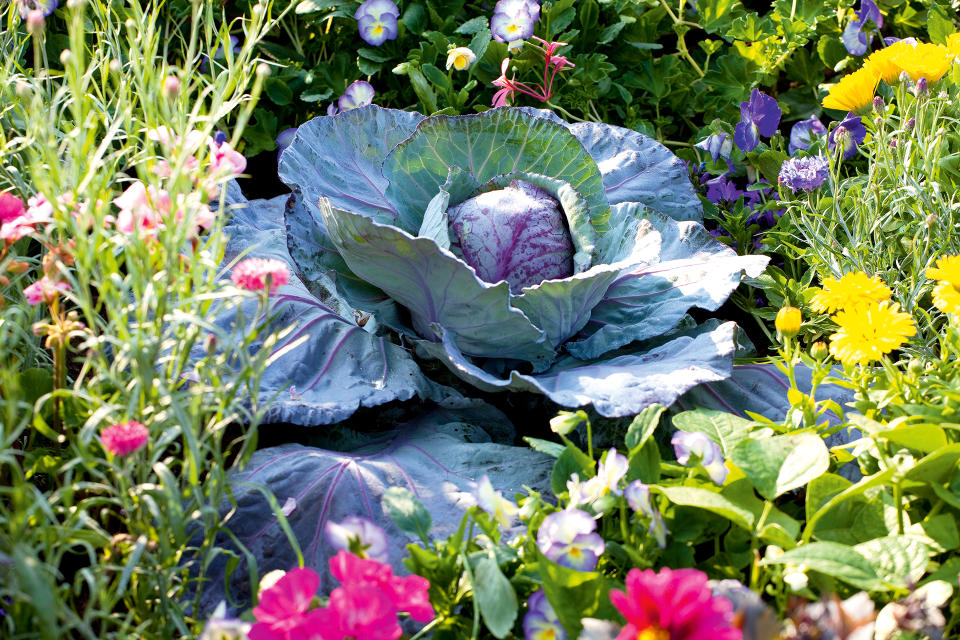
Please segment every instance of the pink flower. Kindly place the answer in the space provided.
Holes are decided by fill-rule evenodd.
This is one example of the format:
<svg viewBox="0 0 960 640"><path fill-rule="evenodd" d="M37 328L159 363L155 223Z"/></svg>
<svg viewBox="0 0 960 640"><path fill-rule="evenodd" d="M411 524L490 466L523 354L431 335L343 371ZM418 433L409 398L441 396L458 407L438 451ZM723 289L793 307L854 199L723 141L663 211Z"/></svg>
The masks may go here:
<svg viewBox="0 0 960 640"><path fill-rule="evenodd" d="M138 450L148 442L149 432L146 426L136 421L129 422L113 425L104 429L101 434L102 445L107 452L116 456L126 456Z"/></svg>
<svg viewBox="0 0 960 640"><path fill-rule="evenodd" d="M43 194L38 194L28 199L27 204L27 209L24 215L29 224L37 224L47 222L52 218L54 210L52 205Z"/></svg>
<svg viewBox="0 0 960 640"><path fill-rule="evenodd" d="M258 606L254 607L253 613L258 622L253 625L249 632L249 640L288 640L314 638L325 640L335 637L330 634L330 617L323 609L309 610L320 582L319 576L310 568L297 568L288 572L273 585L260 593Z"/></svg>
<svg viewBox="0 0 960 640"><path fill-rule="evenodd" d="M23 292L29 305L36 305L44 303L49 305L56 299L60 292L65 292L71 290L71 286L65 282L57 282L50 280L47 276L43 276L41 279L26 287Z"/></svg>
<svg viewBox="0 0 960 640"><path fill-rule="evenodd" d="M171 207L171 199L166 191L152 186L148 187L138 180L130 184L121 195L113 200L120 210L117 219L117 229L124 233L133 234L144 232L148 235L154 235L158 229L164 229L163 216L169 212Z"/></svg>
<svg viewBox="0 0 960 640"><path fill-rule="evenodd" d="M350 585L336 588L331 594L326 612L328 623L323 632L322 640L333 639L339 640L349 638L369 640L396 640L403 633L397 621L397 609L387 593L373 586L361 585Z"/></svg>
<svg viewBox="0 0 960 640"><path fill-rule="evenodd" d="M239 287L252 291L262 290L266 287L268 277L270 282L270 291L273 292L278 287L287 283L289 279L289 269L282 261L274 259L249 258L242 261L236 265L231 276L232 282Z"/></svg>
<svg viewBox="0 0 960 640"><path fill-rule="evenodd" d="M429 581L420 576L413 575L404 577L393 576L391 566L369 559L362 559L347 551L340 550L329 562L331 574L346 586L368 586L375 587L388 595L397 610L408 612L412 618L419 622L429 621L435 614L428 597Z"/></svg>
<svg viewBox="0 0 960 640"><path fill-rule="evenodd" d="M244 156L238 152L234 150L228 142L224 142L218 146L215 146L211 154L211 160L210 173L217 175L223 175L236 176L242 174L246 167L247 162Z"/></svg>
<svg viewBox="0 0 960 640"><path fill-rule="evenodd" d="M518 89L517 84L514 80L506 78L506 74L510 60L509 58L504 58L501 64L501 76L494 80L491 84L502 88L494 94L492 104L493 107L507 106L507 99L513 99Z"/></svg>
<svg viewBox="0 0 960 640"><path fill-rule="evenodd" d="M610 593L611 602L627 620L627 624L617 636L617 640L633 640L639 637L666 638L673 640L742 640L742 632L733 623L733 606L728 599L713 596L704 573L695 569L680 569L675 571L665 567L656 573L652 570L631 569L626 578L626 593L615 590Z"/></svg>
<svg viewBox="0 0 960 640"><path fill-rule="evenodd" d="M23 202L18 198L9 193L3 192L0 195L0 224L12 221L22 216L25 210Z"/></svg>

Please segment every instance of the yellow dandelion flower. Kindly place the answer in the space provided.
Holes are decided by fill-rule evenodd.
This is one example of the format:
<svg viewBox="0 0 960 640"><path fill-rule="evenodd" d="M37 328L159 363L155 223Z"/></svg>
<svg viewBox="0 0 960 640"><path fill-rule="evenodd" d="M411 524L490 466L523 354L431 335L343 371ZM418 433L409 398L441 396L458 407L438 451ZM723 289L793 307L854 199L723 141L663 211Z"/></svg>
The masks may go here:
<svg viewBox="0 0 960 640"><path fill-rule="evenodd" d="M858 364L862 366L879 359L884 355L899 348L910 337L916 333L911 315L899 311L899 304L884 302L856 306L839 312L833 318L839 327L838 331L830 336L830 353L845 365Z"/></svg>
<svg viewBox="0 0 960 640"><path fill-rule="evenodd" d="M960 59L960 31L947 37L946 45L951 54Z"/></svg>
<svg viewBox="0 0 960 640"><path fill-rule="evenodd" d="M871 106L880 77L878 70L869 64L867 64L860 69L841 78L839 82L832 87L828 95L823 99L822 103L825 108L847 111L857 111Z"/></svg>
<svg viewBox="0 0 960 640"><path fill-rule="evenodd" d="M930 83L938 81L950 68L953 62L953 56L946 46L930 43L920 43L913 47L902 48L893 58L893 62L909 75L915 82L923 76Z"/></svg>
<svg viewBox="0 0 960 640"><path fill-rule="evenodd" d="M898 81L902 69L894 62L894 58L905 49L913 49L912 45L901 40L890 45L871 54L866 60L866 64L872 65L887 85L891 85Z"/></svg>
<svg viewBox="0 0 960 640"><path fill-rule="evenodd" d="M876 303L889 300L891 291L877 276L869 277L863 272L847 273L838 280L830 277L823 279L823 289L816 293L811 302L812 308L817 311L831 313L835 311L870 303Z"/></svg>
<svg viewBox="0 0 960 640"><path fill-rule="evenodd" d="M955 256L945 256L938 259L935 267L928 269L926 274L928 278L942 281L946 281L955 287L960 288L960 255Z"/></svg>

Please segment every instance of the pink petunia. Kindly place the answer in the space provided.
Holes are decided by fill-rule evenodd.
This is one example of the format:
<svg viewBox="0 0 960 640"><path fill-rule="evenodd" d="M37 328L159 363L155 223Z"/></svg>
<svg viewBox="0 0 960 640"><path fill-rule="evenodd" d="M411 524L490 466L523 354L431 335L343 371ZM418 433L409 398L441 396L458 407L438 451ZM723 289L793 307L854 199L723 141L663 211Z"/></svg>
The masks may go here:
<svg viewBox="0 0 960 640"><path fill-rule="evenodd" d="M50 280L47 276L43 276L42 278L25 288L23 292L28 304L33 305L37 305L43 303L49 305L56 299L61 292L65 292L71 290L71 286L67 283Z"/></svg>
<svg viewBox="0 0 960 640"><path fill-rule="evenodd" d="M126 456L140 449L147 443L149 436L149 431L144 425L136 421L127 421L129 422L113 425L105 428L101 434L101 441L104 448L108 453L117 456Z"/></svg>
<svg viewBox="0 0 960 640"><path fill-rule="evenodd" d="M632 569L626 578L626 593L615 590L610 593L611 602L627 620L627 624L621 631L616 640L633 640L639 637L667 637L671 640L742 640L742 632L734 624L733 606L729 600L714 596L707 582L707 575L697 569L680 569L675 571L663 567L660 571Z"/></svg>
<svg viewBox="0 0 960 640"><path fill-rule="evenodd" d="M331 574L346 586L364 585L374 587L384 592L392 601L397 610L408 612L412 618L419 622L429 621L435 614L428 597L429 581L420 576L413 575L404 577L394 576L389 565L369 559L362 559L347 551L340 550L329 562Z"/></svg>
<svg viewBox="0 0 960 640"><path fill-rule="evenodd" d="M310 568L297 568L286 573L274 585L260 592L258 606L254 607L253 614L257 621L249 631L249 640L291 640L303 638L319 638L323 640L334 637L330 632L330 616L324 609L309 610L320 583L319 576Z"/></svg>
<svg viewBox="0 0 960 640"><path fill-rule="evenodd" d="M25 210L24 203L18 198L9 193L3 192L0 195L0 224L6 223L14 220L22 216Z"/></svg>
<svg viewBox="0 0 960 640"><path fill-rule="evenodd" d="M272 292L289 281L289 270L283 261L273 259L249 258L238 263L231 274L231 280L238 287L252 291L258 291L266 288L268 277L270 284L270 291Z"/></svg>

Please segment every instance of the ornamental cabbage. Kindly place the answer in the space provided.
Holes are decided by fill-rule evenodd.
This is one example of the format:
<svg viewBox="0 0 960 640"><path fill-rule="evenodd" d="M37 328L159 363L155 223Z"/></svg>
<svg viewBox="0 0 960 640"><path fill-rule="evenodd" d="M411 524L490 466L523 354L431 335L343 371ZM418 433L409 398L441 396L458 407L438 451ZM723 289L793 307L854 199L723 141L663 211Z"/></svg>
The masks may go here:
<svg viewBox="0 0 960 640"><path fill-rule="evenodd" d="M438 360L459 378L484 391L518 390L543 394L562 406L593 405L602 416L631 416L652 403L670 404L683 392L700 383L725 379L730 374L735 344L735 324L710 320L697 326L686 313L694 307L715 311L739 283L743 273L758 276L767 263L764 256L739 256L713 238L701 224L701 207L682 162L656 141L632 130L595 123L567 124L548 111L501 107L477 115L429 117L370 105L303 124L280 160L280 177L294 190L284 209L287 251L297 282L279 290L278 303L303 304L309 299L343 324L322 349L324 362L310 362L313 346L294 356L289 347L264 378L265 387L296 384L296 400L308 416L284 411L285 421L318 423L326 420L307 405L328 407L339 402L370 405L414 394L435 398L439 385L406 369L406 384L390 398L390 363L417 364ZM355 345L359 334L370 342L351 362L339 348L349 338ZM305 316L293 336L302 341L319 320ZM235 227L243 241L255 244L262 234ZM370 359L377 348L385 352L381 363ZM266 229L250 215L249 224Z"/></svg>

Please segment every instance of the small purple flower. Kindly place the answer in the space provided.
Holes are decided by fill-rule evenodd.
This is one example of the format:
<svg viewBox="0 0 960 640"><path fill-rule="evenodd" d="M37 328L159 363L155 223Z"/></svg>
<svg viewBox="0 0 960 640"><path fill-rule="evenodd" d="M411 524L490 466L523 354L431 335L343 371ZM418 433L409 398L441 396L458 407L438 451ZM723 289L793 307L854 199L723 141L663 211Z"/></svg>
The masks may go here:
<svg viewBox="0 0 960 640"><path fill-rule="evenodd" d="M792 192L803 191L810 192L820 187L829 177L829 163L826 157L817 155L808 157L790 158L782 164L778 180L780 184L790 188Z"/></svg>
<svg viewBox="0 0 960 640"><path fill-rule="evenodd" d="M540 4L535 0L500 0L496 4L490 25L490 29L494 39L499 42L518 43L532 36L534 32L534 25L538 22L540 15Z"/></svg>
<svg viewBox="0 0 960 640"><path fill-rule="evenodd" d="M328 520L324 530L325 536L330 545L336 549L349 551L360 557L369 558L384 563L389 562L389 553L387 537L383 529L364 517L352 515L345 518L339 524Z"/></svg>
<svg viewBox="0 0 960 640"><path fill-rule="evenodd" d="M738 199L744 195L744 192L737 188L735 184L723 175L706 182L707 188L707 192L706 196L709 201L719 205L723 202L731 204L735 203Z"/></svg>
<svg viewBox="0 0 960 640"><path fill-rule="evenodd" d="M354 17L358 22L359 34L364 41L373 46L379 46L387 40L397 39L398 33L398 26L397 19L401 13L395 3L390 0L366 0L356 11Z"/></svg>
<svg viewBox="0 0 960 640"><path fill-rule="evenodd" d="M726 478L728 471L725 465L720 447L708 436L701 432L694 432L678 431L672 436L671 440L677 460L682 465L687 466L692 457L696 457L707 472L711 480L718 485L722 485Z"/></svg>
<svg viewBox="0 0 960 640"><path fill-rule="evenodd" d="M278 159L284 150L289 147L292 143L297 131L297 127L296 127L286 129L277 135L276 141L278 148Z"/></svg>
<svg viewBox="0 0 960 640"><path fill-rule="evenodd" d="M547 599L544 590L540 589L532 594L527 601L528 609L523 621L524 636L525 640L566 640L567 635L554 610Z"/></svg>
<svg viewBox="0 0 960 640"><path fill-rule="evenodd" d="M219 148L223 143L227 142L227 135L224 131L220 130L216 130L212 138L214 143Z"/></svg>
<svg viewBox="0 0 960 640"><path fill-rule="evenodd" d="M580 571L592 571L606 548L603 539L595 533L596 523L587 513L578 509L569 509L548 515L540 525L537 538L537 544L541 552L549 559L563 566Z"/></svg>
<svg viewBox="0 0 960 640"><path fill-rule="evenodd" d="M843 146L843 159L852 159L856 154L856 150L864 141L867 133L861 117L849 112L839 126L829 133L829 149L834 151L837 136L841 135Z"/></svg>
<svg viewBox="0 0 960 640"><path fill-rule="evenodd" d="M841 39L848 52L852 55L860 56L866 53L873 36L874 32L878 32L883 25L883 18L877 5L871 0L861 0L861 7L857 14L857 18L849 23L842 34Z"/></svg>
<svg viewBox="0 0 960 640"><path fill-rule="evenodd" d="M746 152L752 151L759 143L759 137L771 137L777 130L782 113L776 99L761 92L757 89L752 89L749 101L741 102L741 122L736 124L734 135L734 141L740 149Z"/></svg>
<svg viewBox="0 0 960 640"><path fill-rule="evenodd" d="M694 145L696 148L709 152L713 162L716 163L719 158L729 161L733 146L733 141L727 133L721 132L710 136Z"/></svg>
<svg viewBox="0 0 960 640"><path fill-rule="evenodd" d="M634 512L641 513L652 520L648 531L657 541L659 548L666 548L666 536L669 532L658 509L651 503L649 486L636 479L626 487L624 494L630 507Z"/></svg>
<svg viewBox="0 0 960 640"><path fill-rule="evenodd" d="M826 135L827 130L823 123L814 115L811 115L809 119L803 120L795 123L791 129L788 150L791 156L799 150L806 150L813 144L816 136Z"/></svg>
<svg viewBox="0 0 960 640"><path fill-rule="evenodd" d="M15 0L15 3L19 10L20 17L25 20L29 12L34 10L38 10L45 16L49 16L58 6L58 0Z"/></svg>
<svg viewBox="0 0 960 640"><path fill-rule="evenodd" d="M352 83L346 89L338 101L338 106L341 112L364 106L370 105L375 95L375 91L373 87L370 83L363 80L359 80Z"/></svg>

